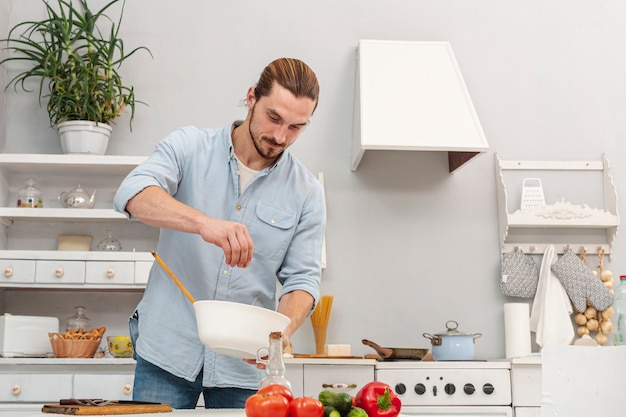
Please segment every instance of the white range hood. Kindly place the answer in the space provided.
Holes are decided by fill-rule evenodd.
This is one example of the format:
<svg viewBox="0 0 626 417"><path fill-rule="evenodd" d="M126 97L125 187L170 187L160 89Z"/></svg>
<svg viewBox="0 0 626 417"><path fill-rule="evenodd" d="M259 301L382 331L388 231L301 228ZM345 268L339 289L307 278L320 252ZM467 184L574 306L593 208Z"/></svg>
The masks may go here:
<svg viewBox="0 0 626 417"><path fill-rule="evenodd" d="M449 171L452 172L473 157L488 150L488 145L449 42L390 41L378 40L360 40L358 50L351 169L356 170L366 150L437 151L448 153Z"/></svg>

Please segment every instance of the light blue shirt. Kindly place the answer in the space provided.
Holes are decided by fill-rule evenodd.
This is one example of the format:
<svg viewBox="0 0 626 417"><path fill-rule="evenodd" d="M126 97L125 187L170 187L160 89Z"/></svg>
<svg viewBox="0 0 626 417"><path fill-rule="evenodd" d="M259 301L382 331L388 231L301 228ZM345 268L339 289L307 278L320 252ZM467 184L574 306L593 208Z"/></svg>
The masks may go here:
<svg viewBox="0 0 626 417"><path fill-rule="evenodd" d="M130 217L124 208L131 198L148 186L159 186L178 200L212 217L245 224L254 242L254 256L248 268L233 268L226 264L222 249L203 240L199 235L161 229L157 252L196 300L216 299L245 303L276 310L277 280L282 286L279 296L295 290L305 290L318 300L321 274L321 254L326 218L324 193L320 183L287 149L274 165L259 172L244 191L240 193L238 166L233 150L231 132L233 127L218 129L204 129L185 127L170 134L158 145L154 153L124 179L115 196L114 208ZM138 355L174 375L193 381L203 367L203 386L208 387L233 387L257 389L264 372L240 359L217 354L204 346L199 339L193 306L163 269L155 261L143 297L137 307L139 318L139 336L135 348Z"/></svg>

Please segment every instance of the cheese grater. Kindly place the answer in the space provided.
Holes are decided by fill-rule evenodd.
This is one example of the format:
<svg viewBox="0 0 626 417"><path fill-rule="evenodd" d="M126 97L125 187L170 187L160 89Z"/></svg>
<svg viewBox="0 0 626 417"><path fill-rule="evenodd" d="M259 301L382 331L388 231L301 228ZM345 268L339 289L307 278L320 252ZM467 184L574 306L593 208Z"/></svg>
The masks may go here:
<svg viewBox="0 0 626 417"><path fill-rule="evenodd" d="M531 209L543 207L545 206L545 201L541 179L537 178L527 178L523 180L523 186L521 204L521 210Z"/></svg>

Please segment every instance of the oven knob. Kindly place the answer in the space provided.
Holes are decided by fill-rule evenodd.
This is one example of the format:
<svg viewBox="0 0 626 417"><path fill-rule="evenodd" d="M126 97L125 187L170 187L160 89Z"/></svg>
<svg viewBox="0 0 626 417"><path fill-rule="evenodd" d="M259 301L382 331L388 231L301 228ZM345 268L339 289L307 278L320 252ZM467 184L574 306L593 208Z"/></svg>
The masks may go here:
<svg viewBox="0 0 626 417"><path fill-rule="evenodd" d="M472 395L475 391L475 387L470 383L466 384L465 384L464 388L464 392L469 395Z"/></svg>
<svg viewBox="0 0 626 417"><path fill-rule="evenodd" d="M415 385L414 390L417 395L421 395L425 394L426 390L425 384L419 383Z"/></svg>
<svg viewBox="0 0 626 417"><path fill-rule="evenodd" d="M445 385L444 390L447 394L451 395L455 393L456 388L455 388L454 384L449 383Z"/></svg>
<svg viewBox="0 0 626 417"><path fill-rule="evenodd" d="M488 383L483 386L483 392L488 395L493 393L494 392L494 388L492 384Z"/></svg>
<svg viewBox="0 0 626 417"><path fill-rule="evenodd" d="M403 383L399 383L395 385L395 391L396 393L401 395L405 393L406 391L406 387Z"/></svg>

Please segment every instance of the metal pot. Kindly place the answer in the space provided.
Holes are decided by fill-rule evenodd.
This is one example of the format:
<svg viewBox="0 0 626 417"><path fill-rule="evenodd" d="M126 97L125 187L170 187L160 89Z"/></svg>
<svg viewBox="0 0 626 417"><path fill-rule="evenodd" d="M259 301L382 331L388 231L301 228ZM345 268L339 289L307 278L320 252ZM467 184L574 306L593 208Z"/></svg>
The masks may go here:
<svg viewBox="0 0 626 417"><path fill-rule="evenodd" d="M467 334L469 333L462 333L458 331L458 322L451 320L446 322L446 332L433 335L429 333L423 333L423 336L431 340L433 360L449 361L475 360L475 340L481 336L481 333Z"/></svg>

